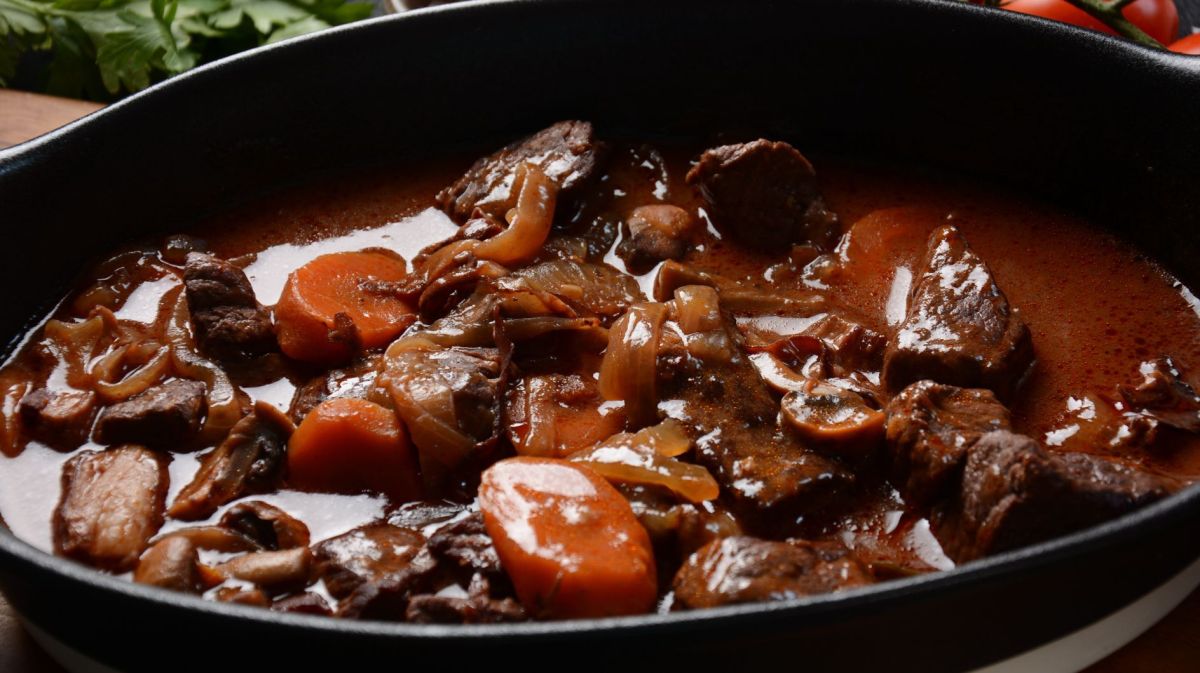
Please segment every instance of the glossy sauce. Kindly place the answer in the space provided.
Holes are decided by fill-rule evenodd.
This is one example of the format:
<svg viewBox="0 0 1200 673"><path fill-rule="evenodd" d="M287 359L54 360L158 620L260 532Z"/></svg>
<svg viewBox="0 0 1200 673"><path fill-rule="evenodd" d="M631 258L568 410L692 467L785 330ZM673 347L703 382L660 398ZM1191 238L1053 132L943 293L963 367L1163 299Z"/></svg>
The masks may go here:
<svg viewBox="0 0 1200 673"><path fill-rule="evenodd" d="M887 333L903 314L908 284L932 228L952 221L994 272L997 282L1031 328L1037 356L1036 367L1013 407L1015 429L1040 438L1056 428L1070 397L1107 390L1134 377L1140 361L1168 353L1188 371L1200 366L1200 315L1195 297L1160 268L1117 239L1060 210L1008 193L956 179L889 166L843 162L818 157L815 161L828 204L851 229L839 250L844 266L820 287L836 307L847 307L876 330ZM465 159L354 175L320 185L286 190L198 225L191 233L206 239L215 254L228 259L255 255L244 267L262 304L273 304L289 272L322 253L386 246L410 260L421 249L454 233L455 224L433 205L436 191L456 178L472 159ZM567 216L576 232L614 213L621 215L639 205L659 201L686 207L708 223L698 196L682 180L698 148L662 150L630 145L615 152L614 167L602 180L605 197ZM70 456L31 441L18 456L0 456L0 515L19 537L51 551L50 518L59 497L61 466ZM895 491L883 490L837 521L827 532L852 546L900 549L932 570L951 567L924 519L905 510ZM254 497L277 505L309 525L315 542L379 518L388 507L384 497L281 492ZM737 278L762 279L763 271L782 260L732 246L709 224L686 261L697 268ZM157 315L160 300L180 285L179 277L166 273L136 287L116 313L122 319L149 321ZM1200 442L1191 437L1175 437L1146 461L1151 468L1182 477L1200 476ZM244 388L251 396L286 410L299 379L283 378ZM197 470L196 454L173 455L169 501ZM625 266L613 252L620 238L613 226L609 236L597 235L604 260L623 270ZM773 326L782 333L798 331L809 318L777 318ZM648 295L655 275L653 270L638 277ZM168 519L164 530L185 525ZM16 366L36 368L18 356Z"/></svg>

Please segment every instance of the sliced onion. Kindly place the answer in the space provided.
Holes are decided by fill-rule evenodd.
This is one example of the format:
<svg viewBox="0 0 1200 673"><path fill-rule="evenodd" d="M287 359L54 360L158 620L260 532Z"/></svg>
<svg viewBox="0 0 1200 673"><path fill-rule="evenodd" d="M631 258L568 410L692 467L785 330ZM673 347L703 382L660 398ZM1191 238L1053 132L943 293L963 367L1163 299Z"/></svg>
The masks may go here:
<svg viewBox="0 0 1200 673"><path fill-rule="evenodd" d="M611 481L628 484L659 485L694 503L715 499L719 494L719 484L704 467L678 460L670 456L686 452L691 445L676 422L669 420L662 424L644 429L636 433L620 433L591 448L572 454L569 461L584 463ZM683 450L679 451L679 440L683 440Z"/></svg>
<svg viewBox="0 0 1200 673"><path fill-rule="evenodd" d="M629 423L638 428L654 423L657 418L657 359L661 329L667 313L667 307L660 303L642 303L633 305L626 314L616 321L610 330L609 343L600 367L599 390L607 400L623 400Z"/></svg>
<svg viewBox="0 0 1200 673"><path fill-rule="evenodd" d="M674 293L675 317L685 335L721 329L722 323L718 293L714 288L701 285L688 285L676 289Z"/></svg>
<svg viewBox="0 0 1200 673"><path fill-rule="evenodd" d="M536 256L549 235L553 219L559 187L534 164L526 163L518 169L514 185L519 190L516 205L507 217L509 228L497 235L478 243L473 250L476 257L509 266L525 262Z"/></svg>
<svg viewBox="0 0 1200 673"><path fill-rule="evenodd" d="M606 319L615 318L625 312L632 304L646 300L636 280L632 277L606 265L556 259L521 269L499 283L502 288L511 289L526 288L559 296L568 303L587 314L596 315Z"/></svg>
<svg viewBox="0 0 1200 673"><path fill-rule="evenodd" d="M225 436L228 432L246 413L249 407L249 397L234 385L222 367L202 356L197 352L190 328L190 313L186 297L179 287L170 291L174 294L174 308L166 329L166 336L170 346L171 366L177 376L203 382L206 386L207 414L201 437L207 441L216 441Z"/></svg>
<svg viewBox="0 0 1200 673"><path fill-rule="evenodd" d="M143 342L138 344L128 344L115 349L96 362L92 369L95 391L102 400L109 403L127 399L146 390L160 381L167 375L171 361L169 348L152 342ZM134 364L134 369L129 373L117 379L123 369L130 364ZM151 349L149 357L145 357L147 349Z"/></svg>

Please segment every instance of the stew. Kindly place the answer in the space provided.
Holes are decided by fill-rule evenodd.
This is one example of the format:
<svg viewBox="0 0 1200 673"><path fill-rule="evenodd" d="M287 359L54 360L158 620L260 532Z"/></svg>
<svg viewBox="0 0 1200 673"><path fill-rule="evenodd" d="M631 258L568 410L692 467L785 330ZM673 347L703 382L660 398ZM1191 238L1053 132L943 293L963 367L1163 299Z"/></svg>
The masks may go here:
<svg viewBox="0 0 1200 673"><path fill-rule="evenodd" d="M132 581L275 610L366 619L467 623L608 616L691 609L844 591L903 576L933 572L1087 528L1165 497L1200 476L1199 303L1189 289L1126 243L1068 213L1002 189L915 168L823 157L820 170L787 142L757 139L701 144L600 138L590 123L567 120L469 163L451 158L349 176L330 187L284 190L167 238L129 246L96 265L0 370L0 516L29 543Z"/></svg>

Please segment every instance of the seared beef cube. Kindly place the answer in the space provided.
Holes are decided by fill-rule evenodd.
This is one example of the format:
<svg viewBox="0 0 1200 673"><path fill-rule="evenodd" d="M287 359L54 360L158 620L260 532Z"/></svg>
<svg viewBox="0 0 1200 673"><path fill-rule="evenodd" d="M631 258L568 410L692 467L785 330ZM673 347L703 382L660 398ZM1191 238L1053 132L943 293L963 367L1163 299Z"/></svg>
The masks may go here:
<svg viewBox="0 0 1200 673"><path fill-rule="evenodd" d="M364 359L344 368L334 369L314 378L296 389L289 407L288 414L295 423L300 423L311 410L327 399L344 398L367 399L375 383L378 372L378 357Z"/></svg>
<svg viewBox="0 0 1200 673"><path fill-rule="evenodd" d="M235 424L219 446L201 458L201 466L191 482L182 489L171 506L169 513L174 519L199 520L211 516L219 506L251 493L261 493L273 490L281 484L286 463L287 444L294 427L289 419L267 402L259 401L251 412Z"/></svg>
<svg viewBox="0 0 1200 673"><path fill-rule="evenodd" d="M848 377L857 372L878 372L882 364L882 358L887 341L883 335L861 324L832 313L814 323L804 330L803 334L817 338L826 349L825 364L828 370L827 375L835 377Z"/></svg>
<svg viewBox="0 0 1200 673"><path fill-rule="evenodd" d="M1200 398L1192 386L1182 380L1180 371L1171 357L1163 357L1155 360L1144 362L1138 367L1143 379L1136 384L1118 386L1118 392L1130 408L1175 428L1191 432L1200 432Z"/></svg>
<svg viewBox="0 0 1200 673"><path fill-rule="evenodd" d="M528 617L521 605L513 599L475 599L471 597L464 598L450 595L424 594L412 597L406 610L406 620L415 623L457 624L478 623L496 623L522 621Z"/></svg>
<svg viewBox="0 0 1200 673"><path fill-rule="evenodd" d="M823 249L832 249L841 232L837 216L827 208L820 193L812 164L790 144L759 139L752 142L718 147L706 150L686 176L687 183L697 186L710 207L716 225L744 245L767 251L786 251L795 243L810 242Z"/></svg>
<svg viewBox="0 0 1200 673"><path fill-rule="evenodd" d="M1051 454L1028 437L1001 430L983 435L972 448L964 469L961 493L961 510L955 518L960 530L943 535L949 553L959 562L1025 546L1084 529L1117 517L1169 495L1171 486L1166 480L1118 462L1083 453Z"/></svg>
<svg viewBox="0 0 1200 673"><path fill-rule="evenodd" d="M62 498L54 514L54 539L58 553L113 572L123 572L133 569L142 553L163 522L163 507L169 481L166 465L155 452L139 446L125 446L102 451L85 451L72 458L63 466Z"/></svg>
<svg viewBox="0 0 1200 673"><path fill-rule="evenodd" d="M311 614L325 616L331 616L333 612L327 602L320 595L306 591L278 599L272 603L271 609L276 611L303 614Z"/></svg>
<svg viewBox="0 0 1200 673"><path fill-rule="evenodd" d="M830 543L815 543L797 540L787 542L773 541L741 536L735 536L713 541L693 554L675 576L673 587L677 607L689 609L706 608L732 604L787 599L836 591L871 584L869 572L842 546Z"/></svg>
<svg viewBox="0 0 1200 673"><path fill-rule="evenodd" d="M888 404L887 411L886 437L888 450L891 456L893 479L906 498L915 502L928 504L949 493L955 488L970 449L981 436L994 430L1007 430L1011 428L1009 412L989 390L962 388L925 381L920 381L907 387Z"/></svg>
<svg viewBox="0 0 1200 673"><path fill-rule="evenodd" d="M467 578L476 573L494 580L505 577L498 555L492 541L485 528L482 514L478 511L473 511L469 515L447 524L439 529L430 536L428 544L430 550L437 559L465 571Z"/></svg>
<svg viewBox="0 0 1200 673"><path fill-rule="evenodd" d="M102 411L96 424L94 435L97 442L104 444L133 443L170 448L181 444L199 431L206 404L204 383L196 381L178 379L152 387L129 399L113 404Z"/></svg>
<svg viewBox="0 0 1200 673"><path fill-rule="evenodd" d="M226 360L264 354L278 349L269 313L257 300L246 274L239 268L214 256L202 253L191 253L187 257L184 274L185 289L193 326L201 349L216 358Z"/></svg>
<svg viewBox="0 0 1200 673"><path fill-rule="evenodd" d="M627 219L628 236L622 240L617 249L618 254L634 272L647 271L657 262L668 259L678 260L684 257L689 248L690 240L698 228L698 221L687 211L677 206L664 204L654 204L636 207Z"/></svg>
<svg viewBox="0 0 1200 673"><path fill-rule="evenodd" d="M435 594L416 595L411 598L406 611L406 620L416 623L444 623L449 624L513 622L527 620L527 615L521 604L511 597L493 597L488 581L481 576L476 576L465 593L459 587L451 586Z"/></svg>
<svg viewBox="0 0 1200 673"><path fill-rule="evenodd" d="M338 616L403 619L409 598L428 589L437 570L437 562L429 552L424 535L409 529L380 523L364 526L321 543L314 548L316 575L323 579L330 594L339 599Z"/></svg>
<svg viewBox="0 0 1200 673"><path fill-rule="evenodd" d="M908 310L885 354L883 380L889 390L898 391L921 378L968 388L989 388L1002 400L1009 400L1018 384L1030 368L1034 355L1030 332L1016 310L1012 309L986 265L969 247L956 227L946 225L935 230L929 238L926 257L910 293Z"/></svg>
<svg viewBox="0 0 1200 673"><path fill-rule="evenodd" d="M261 501L238 502L221 517L220 525L242 534L266 550L276 550L309 546L310 534L306 525L280 509Z"/></svg>
<svg viewBox="0 0 1200 673"><path fill-rule="evenodd" d="M20 400L19 409L23 430L30 436L55 448L67 450L77 448L88 440L97 406L95 393L91 391L68 390L53 392L42 388L31 391Z"/></svg>
<svg viewBox="0 0 1200 673"><path fill-rule="evenodd" d="M592 124L581 121L562 121L478 160L461 178L438 194L438 201L447 213L459 222L465 222L478 208L494 217L502 217L513 204L514 196L512 188L517 169L526 162L533 163L566 193L587 181L596 170L603 153L603 146L594 139Z"/></svg>
<svg viewBox="0 0 1200 673"><path fill-rule="evenodd" d="M686 334L687 343L671 335L686 331L682 327L664 328L658 356L658 399L675 401L672 414L687 428L695 443L697 461L709 468L740 511L753 519L784 521L829 508L854 480L854 475L838 463L815 452L779 424L780 405L744 351L742 336L730 318L716 307L711 325L697 326L697 332ZM688 343L705 346L693 353ZM676 296L692 296L681 291Z"/></svg>

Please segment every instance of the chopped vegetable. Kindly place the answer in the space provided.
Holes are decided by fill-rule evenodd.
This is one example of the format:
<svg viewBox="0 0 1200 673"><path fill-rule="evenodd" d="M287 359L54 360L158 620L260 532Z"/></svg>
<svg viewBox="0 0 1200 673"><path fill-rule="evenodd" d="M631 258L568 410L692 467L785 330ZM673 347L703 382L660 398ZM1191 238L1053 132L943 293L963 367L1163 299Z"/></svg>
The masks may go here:
<svg viewBox="0 0 1200 673"><path fill-rule="evenodd" d="M666 306L660 303L639 303L630 308L628 312L614 323L610 333L610 341L600 368L599 387L601 393L606 399L623 401L629 425L635 429L654 423L657 419L657 405L656 384L659 337L667 312Z"/></svg>
<svg viewBox="0 0 1200 673"><path fill-rule="evenodd" d="M719 494L719 485L709 472L702 466L678 460L672 457L686 452L691 444L680 425L671 418L660 424L645 428L635 433L619 433L589 449L585 449L570 456L569 461L586 465L608 479L618 483L662 486L694 503L715 499Z"/></svg>
<svg viewBox="0 0 1200 673"><path fill-rule="evenodd" d="M403 260L380 251L362 251L330 254L318 257L296 270L289 276L275 310L277 330L280 346L284 353L295 359L320 364L336 364L348 361L358 347L370 349L385 346L416 319L413 309L402 299L383 291L374 291L372 284L402 281L408 274Z"/></svg>
<svg viewBox="0 0 1200 673"><path fill-rule="evenodd" d="M585 467L555 459L520 457L499 461L483 473L478 497L487 530L523 606L534 616L563 618L611 616L647 612L654 607L657 587L655 563L649 537L620 493L597 473Z"/></svg>
<svg viewBox="0 0 1200 673"><path fill-rule="evenodd" d="M550 232L558 193L558 185L548 177L533 163L525 163L518 169L514 187L518 194L516 205L506 218L509 222L509 227L499 234L476 245L473 250L475 257L505 265L509 265L527 261L536 255L541 248Z"/></svg>
<svg viewBox="0 0 1200 673"><path fill-rule="evenodd" d="M421 490L416 458L407 433L394 412L370 401L352 398L334 398L321 403L310 412L292 435L288 445L288 462L289 480L292 485L309 490L354 493L366 490L386 494L396 503L420 498Z"/></svg>

